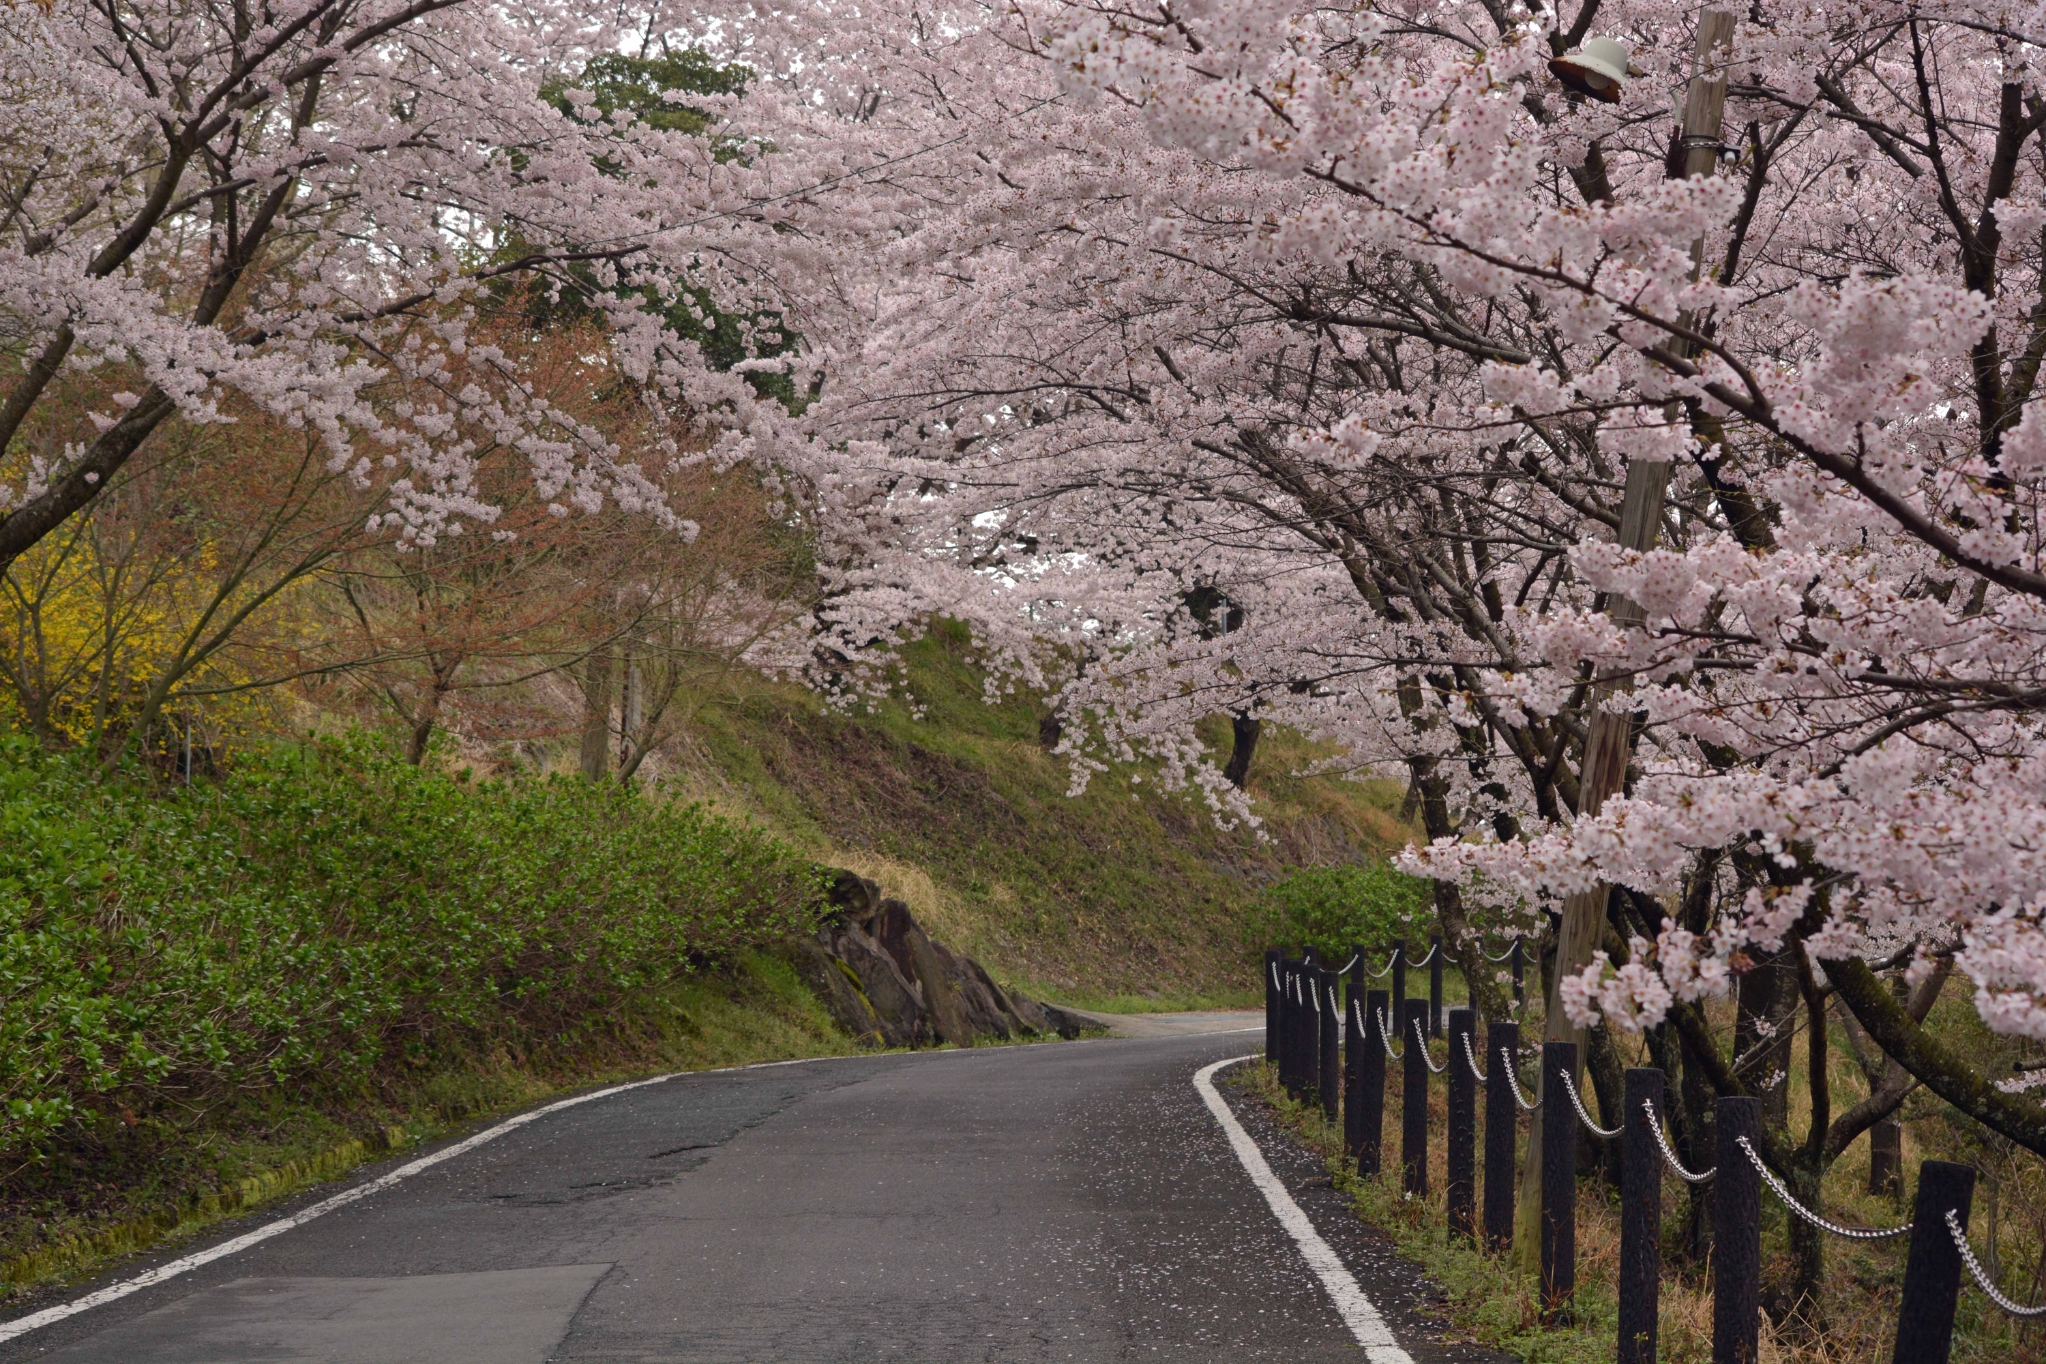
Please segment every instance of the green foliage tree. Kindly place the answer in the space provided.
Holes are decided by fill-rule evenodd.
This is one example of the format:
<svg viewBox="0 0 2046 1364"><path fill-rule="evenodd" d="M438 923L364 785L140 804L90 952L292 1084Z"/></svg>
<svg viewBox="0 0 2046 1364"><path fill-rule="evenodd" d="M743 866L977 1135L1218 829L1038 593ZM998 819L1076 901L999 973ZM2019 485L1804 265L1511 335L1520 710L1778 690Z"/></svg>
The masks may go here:
<svg viewBox="0 0 2046 1364"><path fill-rule="evenodd" d="M1430 883L1398 872L1382 861L1359 864L1306 868L1290 874L1264 891L1257 920L1265 930L1265 941L1312 945L1323 959L1344 960L1354 943L1374 952L1386 949L1394 940L1423 938L1434 924Z"/></svg>

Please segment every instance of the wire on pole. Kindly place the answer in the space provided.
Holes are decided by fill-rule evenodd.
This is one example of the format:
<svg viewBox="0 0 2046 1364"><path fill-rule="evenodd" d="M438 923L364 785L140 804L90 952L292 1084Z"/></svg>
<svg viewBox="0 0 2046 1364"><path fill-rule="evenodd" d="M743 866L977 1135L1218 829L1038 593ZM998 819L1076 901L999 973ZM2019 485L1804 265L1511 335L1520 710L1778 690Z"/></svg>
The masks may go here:
<svg viewBox="0 0 2046 1364"><path fill-rule="evenodd" d="M1959 1220L1956 1210L1949 1208L1945 1214L1945 1222L1963 1262L1978 1286L1998 1308L2010 1315L2022 1318L2037 1318L2046 1315L2046 1302L2028 1307L2017 1303L2000 1292L1985 1273L1968 1240Z"/></svg>
<svg viewBox="0 0 2046 1364"><path fill-rule="evenodd" d="M1701 1173L1694 1173L1688 1170L1679 1162L1664 1133L1652 1102L1644 1100L1643 1107L1647 1116L1648 1127L1666 1163L1683 1180L1695 1184L1708 1182L1717 1175L1717 1167L1711 1167Z"/></svg>
<svg viewBox="0 0 2046 1364"><path fill-rule="evenodd" d="M1467 1032L1462 1035L1462 1049L1469 1069L1474 1078L1479 1085L1489 1085L1486 1074L1480 1070L1476 1061L1470 1038L1470 1034Z"/></svg>
<svg viewBox="0 0 2046 1364"><path fill-rule="evenodd" d="M1590 1117L1580 1098L1573 1079L1568 1071L1560 1072L1565 1091L1580 1120L1586 1128L1595 1135L1603 1139L1609 1139L1620 1135L1624 1127L1608 1129L1598 1126Z"/></svg>
<svg viewBox="0 0 2046 1364"><path fill-rule="evenodd" d="M1442 1065L1436 1065L1429 1056L1424 1035L1421 1030L1421 1021L1417 1018L1413 1020L1414 1025L1415 1039L1419 1043L1423 1062L1427 1067L1430 1073L1441 1073L1447 1068L1447 1062ZM1410 1047L1415 1042L1409 1042Z"/></svg>
<svg viewBox="0 0 2046 1364"><path fill-rule="evenodd" d="M1390 1037L1391 1030L1384 1011L1380 1010L1377 1014L1380 1040L1387 1056L1394 1061L1403 1061L1404 1057L1403 1053L1396 1052L1391 1048Z"/></svg>
<svg viewBox="0 0 2046 1364"><path fill-rule="evenodd" d="M1517 1105L1524 1111L1533 1112L1540 1106L1542 1099L1529 1101L1523 1095L1514 1066L1514 1059L1510 1048L1501 1046L1499 1066L1507 1078L1509 1088Z"/></svg>
<svg viewBox="0 0 2046 1364"><path fill-rule="evenodd" d="M1746 1136L1739 1136L1735 1141L1765 1183L1790 1210L1815 1227L1846 1239L1868 1241L1888 1239L1908 1234L1913 1228L1912 1222L1888 1229L1861 1229L1844 1227L1826 1220L1797 1201L1777 1176L1767 1168Z"/></svg>

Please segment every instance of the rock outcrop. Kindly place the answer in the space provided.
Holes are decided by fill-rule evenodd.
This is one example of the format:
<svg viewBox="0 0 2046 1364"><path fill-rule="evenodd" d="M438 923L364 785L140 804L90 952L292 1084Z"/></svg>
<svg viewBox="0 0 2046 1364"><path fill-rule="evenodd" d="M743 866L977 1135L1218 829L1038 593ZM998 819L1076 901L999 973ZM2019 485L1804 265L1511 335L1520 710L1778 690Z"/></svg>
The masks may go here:
<svg viewBox="0 0 2046 1364"><path fill-rule="evenodd" d="M957 1046L1036 1035L1078 1036L1094 1026L1077 1014L1003 990L977 962L931 939L903 901L883 897L875 883L841 870L830 889L831 915L815 935L790 941L784 953L841 1025L856 1037L880 1046L901 1047L947 1043Z"/></svg>

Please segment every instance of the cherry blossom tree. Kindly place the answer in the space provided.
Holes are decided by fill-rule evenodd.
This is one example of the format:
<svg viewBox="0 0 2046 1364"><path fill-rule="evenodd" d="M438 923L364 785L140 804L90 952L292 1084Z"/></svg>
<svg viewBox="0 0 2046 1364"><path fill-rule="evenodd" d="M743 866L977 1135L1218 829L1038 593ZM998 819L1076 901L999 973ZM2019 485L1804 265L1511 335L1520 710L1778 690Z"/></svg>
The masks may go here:
<svg viewBox="0 0 2046 1364"><path fill-rule="evenodd" d="M0 383L0 566L9 563L92 499L174 412L195 423L228 420L230 394L321 440L333 467L370 488L372 471L391 470L372 515L393 537L422 544L490 522L493 506L475 490L472 427L523 455L541 495L564 512L612 503L668 521L656 483L594 431L526 392L515 356L469 340L476 299L495 282L520 277L572 295L607 321L612 366L676 422L742 443L756 393L740 376L707 363L684 321L755 292L734 252L742 240L773 231L744 207L767 194L745 145L618 106L610 70L597 95L574 84L587 62L616 52L619 33L577 8L546 3L508 8L457 0L311 0L195 7L144 0L53 0L0 12L0 309L10 373ZM705 118L731 94L689 95ZM804 156L791 146L777 162L799 177ZM58 400L83 386L93 390L82 405Z"/></svg>
<svg viewBox="0 0 2046 1364"><path fill-rule="evenodd" d="M1145 6L1042 3L934 23L862 12L871 92L841 134L868 166L891 147L919 168L870 185L873 216L803 217L803 233L857 268L800 310L820 379L799 480L831 572L827 665L839 686L879 685L900 632L939 612L973 621L996 679L1057 687L1078 779L1103 759L1147 755L1230 817L1251 818L1194 734L1203 716L1241 711L1299 726L1359 766L1404 771L1434 842L1409 863L1442 879L1438 909L1490 1011L1468 916L1534 926L1561 907L1549 1026L1647 1028L1722 1093L1750 1087L1700 1009L1762 957L1789 954L1819 1075L1834 1000L1916 1081L2020 1144L2046 1152L2046 1114L1919 1027L1930 997L1899 1004L1878 974L1898 968L1922 991L1960 972L1993 1029L2046 1034L2041 868L2039 479L2046 423L2033 391L2046 346L2046 111L2036 70L2038 15L1967 4L1748 14L1701 55L1690 7L1595 0L1561 13L1496 3L1318 8L1257 0ZM1769 1157L1810 1195L1825 1164L1900 1097L1889 1083L1841 1115L1818 1090L1808 1131L1772 1135ZM1560 83L1551 64L1597 33L1627 42L1637 71L1604 102ZM1672 117L1694 78L1721 86L1723 132L1685 145ZM1243 614L1238 630L1205 630L1187 602L1220 592Z"/></svg>

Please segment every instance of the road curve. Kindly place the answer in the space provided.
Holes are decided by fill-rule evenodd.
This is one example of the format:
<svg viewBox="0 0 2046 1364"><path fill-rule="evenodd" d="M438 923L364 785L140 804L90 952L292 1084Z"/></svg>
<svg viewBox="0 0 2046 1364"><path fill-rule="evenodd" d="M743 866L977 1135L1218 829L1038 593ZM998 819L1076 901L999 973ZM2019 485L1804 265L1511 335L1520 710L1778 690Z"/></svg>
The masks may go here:
<svg viewBox="0 0 2046 1364"><path fill-rule="evenodd" d="M257 1245L0 1346L0 1358L103 1364L316 1360L368 1364L538 1364L542 1361L865 1362L870 1361L1360 1361L1365 1353L1191 1083L1198 1068L1258 1046L1258 1033L1241 1031L843 1059L673 1078L552 1113ZM1278 1175L1420 1364L1498 1358L1438 1341L1423 1285L1378 1236L1349 1218L1313 1161L1277 1140L1259 1113L1235 1106ZM220 1232L221 1242L279 1214L275 1210Z"/></svg>

